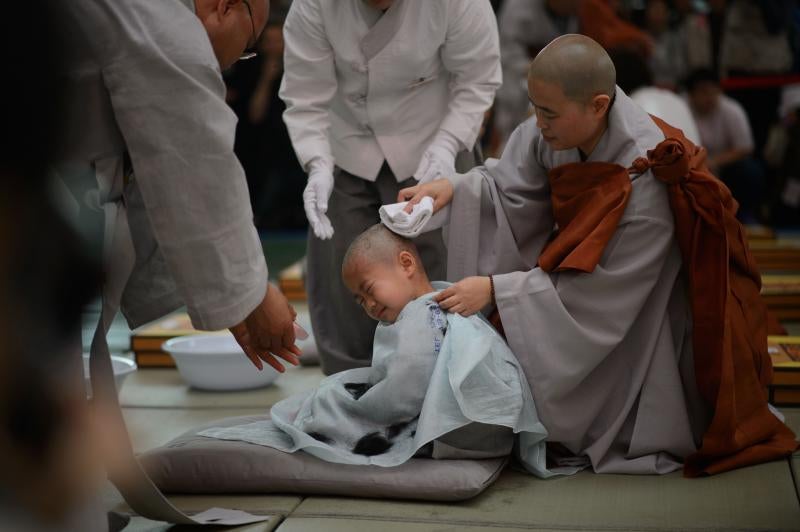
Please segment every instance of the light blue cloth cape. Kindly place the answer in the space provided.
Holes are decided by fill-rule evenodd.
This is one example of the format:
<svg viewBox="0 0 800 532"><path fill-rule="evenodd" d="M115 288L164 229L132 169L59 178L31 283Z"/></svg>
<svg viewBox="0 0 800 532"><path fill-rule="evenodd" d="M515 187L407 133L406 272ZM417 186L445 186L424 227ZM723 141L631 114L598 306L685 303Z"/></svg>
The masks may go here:
<svg viewBox="0 0 800 532"><path fill-rule="evenodd" d="M511 428L516 435L515 450L520 461L529 472L541 477L572 473L581 468L547 469L545 459L546 430L539 420L532 395L520 365L503 339L480 314L467 317L443 312L431 299L436 292L424 295L408 304L394 323L380 323L376 330L372 366L344 371L325 378L316 389L296 394L274 405L271 410L271 420L224 428L207 429L199 434L212 438L244 441L289 452L301 450L327 461L346 464L367 464L388 467L403 464L427 444L451 432L475 423ZM392 446L382 454L368 456L352 453L352 444L366 434L384 431L393 422L403 422L401 430L392 438ZM371 387L357 399L343 385L365 382ZM408 410L416 395L423 400L417 412ZM433 286L440 291L449 284L436 282ZM420 369L430 378L418 378Z"/></svg>

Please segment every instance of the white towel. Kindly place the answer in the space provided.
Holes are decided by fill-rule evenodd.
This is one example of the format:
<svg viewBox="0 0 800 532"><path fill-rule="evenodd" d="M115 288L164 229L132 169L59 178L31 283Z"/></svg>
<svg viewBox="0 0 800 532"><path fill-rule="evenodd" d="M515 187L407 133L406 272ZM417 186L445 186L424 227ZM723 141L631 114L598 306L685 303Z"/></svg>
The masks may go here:
<svg viewBox="0 0 800 532"><path fill-rule="evenodd" d="M419 203L414 206L411 213L407 213L403 210L406 206L408 202L404 202L380 206L379 213L381 222L388 228L395 233L407 238L414 238L418 236L431 218L433 214L433 207L434 203L431 197L425 195Z"/></svg>

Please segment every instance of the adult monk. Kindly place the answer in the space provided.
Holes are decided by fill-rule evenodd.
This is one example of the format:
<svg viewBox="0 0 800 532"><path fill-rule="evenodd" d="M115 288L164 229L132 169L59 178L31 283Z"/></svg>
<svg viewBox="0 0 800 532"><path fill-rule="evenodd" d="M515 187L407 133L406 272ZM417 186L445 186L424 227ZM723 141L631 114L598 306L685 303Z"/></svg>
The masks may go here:
<svg viewBox="0 0 800 532"><path fill-rule="evenodd" d="M729 191L704 169L704 150L692 146L679 131L647 115L616 86L614 65L603 48L587 36L565 35L551 42L532 62L527 83L535 115L515 129L501 159L467 173L402 190L399 199L415 203L426 195L434 197L436 211L450 203L448 279L461 280L437 296L442 308L468 315L494 304L510 346L524 367L542 420L556 446L568 459L585 458L597 473L668 473L684 466L687 476L707 474L788 455L796 446L794 436L768 408L764 388L772 373L766 349L765 311L758 295L758 274L741 235Z"/></svg>

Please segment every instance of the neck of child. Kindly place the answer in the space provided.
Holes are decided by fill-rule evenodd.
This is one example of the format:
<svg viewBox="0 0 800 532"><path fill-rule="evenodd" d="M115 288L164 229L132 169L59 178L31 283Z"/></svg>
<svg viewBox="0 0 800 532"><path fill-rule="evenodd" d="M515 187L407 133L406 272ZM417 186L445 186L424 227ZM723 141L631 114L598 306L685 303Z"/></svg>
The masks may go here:
<svg viewBox="0 0 800 532"><path fill-rule="evenodd" d="M434 291L435 290L426 276L415 279L414 286L414 297L417 298Z"/></svg>
<svg viewBox="0 0 800 532"><path fill-rule="evenodd" d="M578 146L582 161L587 160L591 155L593 151L608 128L608 116L606 115L600 123L592 136L585 142Z"/></svg>

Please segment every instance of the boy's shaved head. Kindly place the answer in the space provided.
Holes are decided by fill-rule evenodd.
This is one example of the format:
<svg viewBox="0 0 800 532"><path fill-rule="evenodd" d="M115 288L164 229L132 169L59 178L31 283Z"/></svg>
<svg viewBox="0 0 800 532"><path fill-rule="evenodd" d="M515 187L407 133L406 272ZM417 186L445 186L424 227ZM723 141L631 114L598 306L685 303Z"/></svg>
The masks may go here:
<svg viewBox="0 0 800 532"><path fill-rule="evenodd" d="M596 95L602 94L612 97L615 91L616 73L613 62L603 47L591 38L576 34L568 34L555 39L544 48L531 63L528 77L560 86L566 97L579 103L587 103Z"/></svg>
<svg viewBox="0 0 800 532"><path fill-rule="evenodd" d="M372 226L355 238L349 247L343 259L342 268L343 273L365 260L371 263L380 262L391 264L402 251L409 251L421 265L417 249L413 242L392 232L381 223Z"/></svg>
<svg viewBox="0 0 800 532"><path fill-rule="evenodd" d="M380 223L369 228L357 237L348 248L342 263L342 281L355 298L356 302L372 318L383 322L394 323L408 304L415 299L433 291L415 246L413 242L392 232Z"/></svg>

